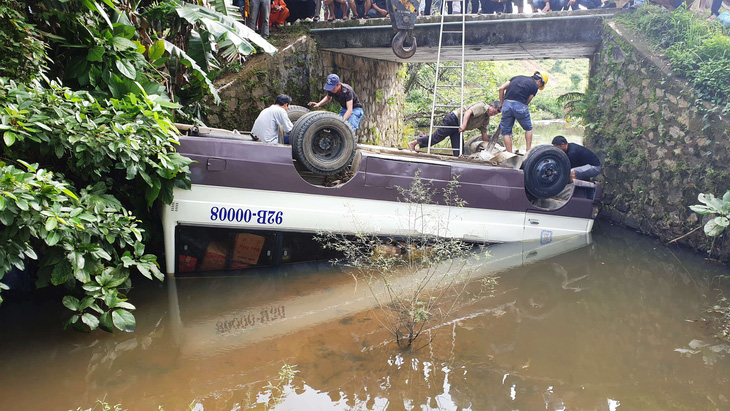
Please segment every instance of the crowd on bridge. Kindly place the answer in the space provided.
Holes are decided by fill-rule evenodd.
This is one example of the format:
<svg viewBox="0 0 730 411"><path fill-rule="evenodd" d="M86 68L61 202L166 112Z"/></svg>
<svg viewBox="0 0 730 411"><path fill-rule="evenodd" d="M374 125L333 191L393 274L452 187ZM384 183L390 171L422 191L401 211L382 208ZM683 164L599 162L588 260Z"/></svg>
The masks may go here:
<svg viewBox="0 0 730 411"><path fill-rule="evenodd" d="M233 0L233 5L238 6L242 17L248 27L260 33L263 37L268 38L270 28L303 22L334 21L352 19L384 18L389 17L386 0ZM643 0L465 0L461 1L446 1L445 14L460 14L464 12L470 14L491 14L506 13L545 12L562 10L593 9L601 7L631 6L635 2L643 2ZM441 10L432 10L434 0L425 0L420 3L419 15L441 14ZM437 2L437 8L441 7L442 2ZM677 0L663 0L670 2Z"/></svg>
<svg viewBox="0 0 730 411"><path fill-rule="evenodd" d="M242 17L248 27L258 32L265 38L269 37L270 28L306 22L316 22L321 20L332 21L364 19L389 17L386 0L233 0L233 5L238 6ZM628 8L643 4L645 0L474 0L448 1L422 0L419 5L418 14L425 16L433 14L459 14L463 12L469 14L530 13L541 13L553 11L606 8ZM677 8L683 3L699 12L703 12L707 6L711 8L710 20L715 19L724 0L649 0L668 9ZM437 10L445 3L446 7L442 10ZM437 9L432 9L435 3Z"/></svg>

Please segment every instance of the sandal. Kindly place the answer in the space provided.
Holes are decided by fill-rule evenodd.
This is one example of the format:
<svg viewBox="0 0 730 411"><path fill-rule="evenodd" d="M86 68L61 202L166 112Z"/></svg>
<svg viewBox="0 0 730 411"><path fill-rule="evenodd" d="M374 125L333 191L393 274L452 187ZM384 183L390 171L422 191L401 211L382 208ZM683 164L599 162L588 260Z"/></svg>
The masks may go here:
<svg viewBox="0 0 730 411"><path fill-rule="evenodd" d="M314 16L313 19L314 22L318 22L320 18L319 16Z"/></svg>

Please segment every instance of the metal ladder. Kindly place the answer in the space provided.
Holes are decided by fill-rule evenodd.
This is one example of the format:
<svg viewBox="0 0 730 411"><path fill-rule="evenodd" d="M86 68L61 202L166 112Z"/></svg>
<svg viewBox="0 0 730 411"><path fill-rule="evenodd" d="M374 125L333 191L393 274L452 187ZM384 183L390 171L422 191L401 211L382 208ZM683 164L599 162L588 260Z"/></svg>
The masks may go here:
<svg viewBox="0 0 730 411"><path fill-rule="evenodd" d="M465 36L466 0L443 0L441 7L441 20L439 40L435 73L432 109L430 118L429 139L427 151L430 154L432 150L431 141L434 129L434 116L437 109L448 109L455 110L464 106L464 81L465 59ZM462 4L461 9L461 30L444 30L447 7L447 3L452 3L459 2ZM446 62L442 63L442 53L446 50L460 50L460 63L456 62ZM459 80L459 84L450 83L446 81L447 84L440 84L439 78L441 74L447 74L446 79L450 78L449 74L458 69L460 70ZM459 87L460 89L459 100L457 106L457 102L451 101L440 93L440 90L446 90ZM444 37L461 35L461 42L460 46L444 46ZM445 150L454 154L455 149L451 148L437 148L434 150ZM458 150L458 156L463 155L463 141ZM436 128L457 128L460 126L441 126L439 123ZM465 112L462 111L459 121L461 123ZM461 131L459 134L460 140L464 140ZM457 24L449 23L452 27Z"/></svg>

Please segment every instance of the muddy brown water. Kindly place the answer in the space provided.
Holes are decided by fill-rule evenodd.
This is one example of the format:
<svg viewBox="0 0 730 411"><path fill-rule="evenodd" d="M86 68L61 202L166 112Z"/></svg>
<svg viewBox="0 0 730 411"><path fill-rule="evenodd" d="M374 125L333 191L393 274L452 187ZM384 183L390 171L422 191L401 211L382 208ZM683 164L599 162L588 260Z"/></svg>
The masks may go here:
<svg viewBox="0 0 730 411"><path fill-rule="evenodd" d="M59 303L27 303L0 308L0 410L65 410L91 406L101 398L130 410L242 410L254 405L261 410L284 364L293 365L298 372L291 387L282 386L281 402L274 409L290 410L411 409L535 410L730 409L730 345L713 339L705 310L716 302L719 275L730 275L729 268L709 263L694 255L601 222L590 236L543 244L507 245L493 248L488 259L475 261L473 281L447 320L433 325L423 338L434 341L418 351L400 351L376 318L369 290L346 272L324 264L299 264L234 276L177 280L163 284L148 284L132 291L139 328L135 334L77 333L60 331ZM497 274L499 283L492 294L481 290L482 279Z"/></svg>

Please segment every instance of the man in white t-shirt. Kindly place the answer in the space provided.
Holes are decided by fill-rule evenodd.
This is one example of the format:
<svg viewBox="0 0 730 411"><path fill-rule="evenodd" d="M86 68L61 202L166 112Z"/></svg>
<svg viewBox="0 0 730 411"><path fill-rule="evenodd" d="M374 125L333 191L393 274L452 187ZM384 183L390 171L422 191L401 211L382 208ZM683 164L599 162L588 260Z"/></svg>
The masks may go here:
<svg viewBox="0 0 730 411"><path fill-rule="evenodd" d="M251 131L252 135L260 139L264 142L270 144L275 144L279 142L279 126L283 127L284 134L287 135L294 127L287 114L292 99L286 94L281 94L276 97L275 103L262 111L256 120Z"/></svg>

